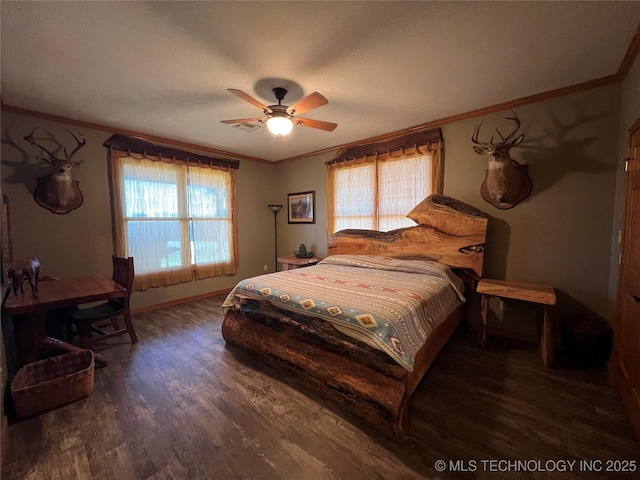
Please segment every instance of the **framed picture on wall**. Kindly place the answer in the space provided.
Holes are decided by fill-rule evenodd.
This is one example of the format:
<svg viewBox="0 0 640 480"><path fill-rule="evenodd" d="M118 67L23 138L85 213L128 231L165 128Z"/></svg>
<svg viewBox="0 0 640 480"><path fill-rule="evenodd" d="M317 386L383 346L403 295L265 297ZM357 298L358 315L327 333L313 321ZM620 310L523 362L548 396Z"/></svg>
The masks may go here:
<svg viewBox="0 0 640 480"><path fill-rule="evenodd" d="M288 209L288 223L292 224L303 223L315 223L315 191L310 191L308 192L301 192L288 194L288 199L287 203Z"/></svg>

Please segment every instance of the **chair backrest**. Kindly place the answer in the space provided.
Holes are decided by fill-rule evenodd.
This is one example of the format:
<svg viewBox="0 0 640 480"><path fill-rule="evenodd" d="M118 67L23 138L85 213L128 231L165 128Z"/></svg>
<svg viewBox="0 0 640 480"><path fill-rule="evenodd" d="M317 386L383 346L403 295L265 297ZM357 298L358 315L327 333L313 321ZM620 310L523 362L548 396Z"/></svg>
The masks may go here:
<svg viewBox="0 0 640 480"><path fill-rule="evenodd" d="M131 296L135 273L134 272L134 261L133 257L119 257L114 255L112 256L113 262L113 280L122 286L127 292L129 296Z"/></svg>

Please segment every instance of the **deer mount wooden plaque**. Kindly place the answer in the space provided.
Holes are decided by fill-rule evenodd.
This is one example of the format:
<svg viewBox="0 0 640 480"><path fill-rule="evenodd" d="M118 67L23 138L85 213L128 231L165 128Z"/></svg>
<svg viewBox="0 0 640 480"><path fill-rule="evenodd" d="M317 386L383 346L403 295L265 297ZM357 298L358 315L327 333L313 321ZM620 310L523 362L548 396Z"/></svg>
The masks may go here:
<svg viewBox="0 0 640 480"><path fill-rule="evenodd" d="M528 166L519 163L510 157L509 150L523 142L524 134L515 136L520 127L520 121L516 113L512 109L513 117L504 117L514 121L516 125L512 132L505 137L496 127L496 131L501 138L500 142L493 142L493 135L489 142L478 142L478 136L481 123L475 125L472 137L473 148L476 153L482 155L489 155L489 160L484 181L481 187L481 197L496 208L505 210L511 208L528 197L532 190L532 181L528 173Z"/></svg>
<svg viewBox="0 0 640 480"><path fill-rule="evenodd" d="M79 182L71 178L71 168L81 166L84 161L74 161L73 157L80 149L86 145L86 140L81 134L68 131L77 143L71 152L67 152L67 147L63 145L51 134L47 132L48 136L41 139L33 137L38 127L28 135L23 138L46 154L41 157L35 157L39 160L54 167L48 174L37 178L37 185L34 191L34 200L41 206L56 214L65 214L78 208L83 202L83 195L79 188ZM42 144L43 140L54 144L55 148L47 147Z"/></svg>

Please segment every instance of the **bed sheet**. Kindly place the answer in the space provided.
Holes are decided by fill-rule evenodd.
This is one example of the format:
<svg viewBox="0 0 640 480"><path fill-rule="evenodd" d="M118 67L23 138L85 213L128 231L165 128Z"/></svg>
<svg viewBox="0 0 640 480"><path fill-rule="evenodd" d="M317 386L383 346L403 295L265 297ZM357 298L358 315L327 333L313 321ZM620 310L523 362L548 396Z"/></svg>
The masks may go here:
<svg viewBox="0 0 640 480"><path fill-rule="evenodd" d="M409 371L413 371L415 356L436 326L440 324L464 301L464 283L446 265L434 261L397 259L364 255L335 255L326 258L314 266L257 276L243 280L232 290L223 303L223 309L239 308L244 298L268 301L278 309L321 318L329 322L342 333L385 352L395 361Z"/></svg>

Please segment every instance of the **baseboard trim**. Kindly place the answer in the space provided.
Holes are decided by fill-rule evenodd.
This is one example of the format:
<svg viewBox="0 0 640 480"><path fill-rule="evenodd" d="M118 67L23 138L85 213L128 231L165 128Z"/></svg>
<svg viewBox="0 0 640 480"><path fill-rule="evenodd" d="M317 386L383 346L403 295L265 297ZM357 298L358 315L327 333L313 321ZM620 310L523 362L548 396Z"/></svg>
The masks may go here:
<svg viewBox="0 0 640 480"><path fill-rule="evenodd" d="M201 300L212 297L220 295L227 294L233 289L231 288L220 290L174 300L157 304L150 305L133 309L131 309L131 315L143 313L160 309L178 305L194 301Z"/></svg>

